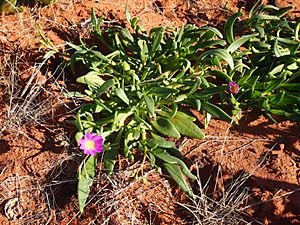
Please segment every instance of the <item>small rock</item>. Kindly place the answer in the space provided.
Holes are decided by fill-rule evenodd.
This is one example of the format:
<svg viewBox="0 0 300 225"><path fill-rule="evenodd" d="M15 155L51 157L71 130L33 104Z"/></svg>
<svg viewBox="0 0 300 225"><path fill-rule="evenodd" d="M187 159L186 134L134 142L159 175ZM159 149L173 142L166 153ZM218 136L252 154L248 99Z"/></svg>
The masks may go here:
<svg viewBox="0 0 300 225"><path fill-rule="evenodd" d="M8 200L6 204L5 203L4 213L5 211L5 216L10 220L15 220L17 219L18 211L17 213L18 198L14 198L9 200Z"/></svg>

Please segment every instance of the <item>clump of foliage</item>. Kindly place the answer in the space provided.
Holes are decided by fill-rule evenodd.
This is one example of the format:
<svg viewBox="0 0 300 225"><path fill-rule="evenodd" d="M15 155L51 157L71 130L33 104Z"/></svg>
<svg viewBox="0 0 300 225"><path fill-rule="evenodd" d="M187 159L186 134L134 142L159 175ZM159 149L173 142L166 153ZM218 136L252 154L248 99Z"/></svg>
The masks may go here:
<svg viewBox="0 0 300 225"><path fill-rule="evenodd" d="M136 172L135 176L143 177L143 166L147 160L153 168L163 167L183 190L192 198L194 194L185 178L196 179L181 158L181 154L172 140L185 136L202 139L205 135L199 127L199 122L186 108L192 108L204 114L203 126L207 126L211 117L235 122L241 117L242 109L257 108L273 119L272 115L283 115L290 119L299 120L299 74L299 22L291 22L282 17L289 9L281 9L271 6L256 6L251 10L249 18L244 24L244 33L237 38L234 32L234 24L242 13L236 13L226 21L224 38L220 31L212 27L198 27L194 25L181 26L180 28L164 27L152 28L148 34L136 18L132 19L126 7L126 18L130 25L130 29L118 25L102 26L103 17L97 18L92 10L92 21L93 33L100 43L91 47L83 43L79 45L69 44L75 51L72 55L69 64L74 74L83 65L89 71L84 75L77 78L77 82L86 85L84 93L75 92L71 94L84 99L88 102L78 111L74 123L78 130L76 137L77 143L88 133L101 136L104 140L104 165L107 173L112 174L119 153L133 161L137 155L142 155L142 166ZM84 160L79 170L78 198L80 210L83 211L95 173L97 157L88 155ZM233 117L220 107L231 104ZM167 141L165 137L173 138Z"/></svg>
<svg viewBox="0 0 300 225"><path fill-rule="evenodd" d="M254 8L250 11L249 18L245 25L246 33L254 33L258 34L247 42L245 51L239 51L241 61L246 65L241 73L238 74L236 79L241 88L240 92L239 101L241 102L240 107L244 109L251 108L256 108L260 110L268 117L275 122L274 115L283 116L291 120L300 121L300 44L299 37L300 21L288 21L284 16L290 8L285 8L279 9L273 6L268 5L266 6L259 6ZM239 13L234 15L239 16Z"/></svg>
<svg viewBox="0 0 300 225"><path fill-rule="evenodd" d="M20 6L16 6L18 2L17 0L0 0L0 13L4 14L8 14L13 13L20 12L24 11L24 7ZM55 0L34 0L34 2L39 3L44 5L48 5L53 4L57 1Z"/></svg>
<svg viewBox="0 0 300 225"><path fill-rule="evenodd" d="M225 44L225 40L217 40L223 37L217 29L209 27L199 28L193 25L183 26L179 29L161 27L152 29L149 34L138 23L137 18L131 18L127 10L126 15L133 31L131 34L127 28L116 25L104 29L100 29L102 18L96 18L92 12L93 32L102 44L98 46L89 47L82 43L80 46L70 45L76 50L70 61L71 69L76 73L76 67L81 63L89 69L88 73L78 78L77 82L85 84L87 88L84 93L72 93L90 101L79 110L76 116L75 124L79 130L76 136L78 142L86 132L101 134L105 141L104 164L107 173L111 175L119 153L131 160L135 160L133 150L143 153L143 164L147 159L153 167L160 165L171 175L180 187L192 197L192 192L184 176L195 179L195 177L180 158L180 153L173 142L165 140L165 136L178 140L182 135L190 137L202 139L205 135L196 122L196 118L182 106L187 106L204 111L216 117L231 121L231 117L217 105L210 103L211 96L216 95L225 100L229 96L224 91L230 88L226 85L216 85L209 80L214 76L210 69L210 65L215 59L220 64L219 56L227 61L233 69L234 64L230 55L224 49L212 50L209 54L201 52L207 47ZM143 166L136 172L136 176L143 176ZM93 177L87 177L90 182ZM104 54L104 48L108 53ZM87 160L85 165L89 165ZM209 58L210 54L213 59Z"/></svg>

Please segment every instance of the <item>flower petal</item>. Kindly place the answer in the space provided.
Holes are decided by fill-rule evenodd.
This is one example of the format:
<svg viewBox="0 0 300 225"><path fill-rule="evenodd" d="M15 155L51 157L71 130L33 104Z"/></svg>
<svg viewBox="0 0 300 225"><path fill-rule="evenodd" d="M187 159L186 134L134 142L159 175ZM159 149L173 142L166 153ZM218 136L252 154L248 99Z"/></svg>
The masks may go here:
<svg viewBox="0 0 300 225"><path fill-rule="evenodd" d="M95 134L97 133L91 133L87 132L83 138L79 140L80 148L80 149L84 151L84 154L95 156L97 152L100 153L103 151L103 137L100 135ZM93 147L91 146L91 142L93 143Z"/></svg>
<svg viewBox="0 0 300 225"><path fill-rule="evenodd" d="M79 144L81 145L85 145L86 142L87 141L83 138L79 140Z"/></svg>
<svg viewBox="0 0 300 225"><path fill-rule="evenodd" d="M101 145L97 146L96 144L94 151L100 153L103 151L103 146Z"/></svg>
<svg viewBox="0 0 300 225"><path fill-rule="evenodd" d="M81 139L80 142L80 149L82 150L86 150L86 140L85 139Z"/></svg>
<svg viewBox="0 0 300 225"><path fill-rule="evenodd" d="M93 136L92 141L94 141L96 143L97 142L101 142L102 144L103 140L102 136L98 135L94 137Z"/></svg>
<svg viewBox="0 0 300 225"><path fill-rule="evenodd" d="M239 92L239 88L238 84L232 81L232 82L229 83L229 91L233 94L237 94Z"/></svg>
<svg viewBox="0 0 300 225"><path fill-rule="evenodd" d="M232 80L229 84L230 88L232 86L238 85L234 82Z"/></svg>
<svg viewBox="0 0 300 225"><path fill-rule="evenodd" d="M93 133L86 133L84 138L90 140L97 135Z"/></svg>
<svg viewBox="0 0 300 225"><path fill-rule="evenodd" d="M84 150L84 154L88 154L87 155L89 154L93 156L97 155L95 154L97 153L91 150Z"/></svg>

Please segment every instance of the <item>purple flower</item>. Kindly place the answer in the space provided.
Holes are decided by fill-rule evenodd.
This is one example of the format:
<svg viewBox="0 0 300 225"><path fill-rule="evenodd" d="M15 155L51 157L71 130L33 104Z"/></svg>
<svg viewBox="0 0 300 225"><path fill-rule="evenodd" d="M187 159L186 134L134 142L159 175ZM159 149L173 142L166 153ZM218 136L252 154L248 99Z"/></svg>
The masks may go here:
<svg viewBox="0 0 300 225"><path fill-rule="evenodd" d="M103 150L103 140L102 136L98 135L94 133L86 133L84 137L79 141L80 145L80 149L84 151L84 154L89 154L95 157L96 153L101 153Z"/></svg>
<svg viewBox="0 0 300 225"><path fill-rule="evenodd" d="M229 89L232 94L237 94L239 92L239 88L238 84L232 81L232 82L229 83Z"/></svg>

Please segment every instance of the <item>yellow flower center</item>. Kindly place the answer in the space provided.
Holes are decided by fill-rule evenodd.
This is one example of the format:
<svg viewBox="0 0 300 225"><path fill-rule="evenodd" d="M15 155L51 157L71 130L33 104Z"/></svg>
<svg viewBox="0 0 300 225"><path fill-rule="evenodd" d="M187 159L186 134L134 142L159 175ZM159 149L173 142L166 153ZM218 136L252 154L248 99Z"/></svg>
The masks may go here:
<svg viewBox="0 0 300 225"><path fill-rule="evenodd" d="M236 93L237 91L238 93L238 87L236 86L232 86L231 88L232 92Z"/></svg>
<svg viewBox="0 0 300 225"><path fill-rule="evenodd" d="M86 142L86 146L85 147L89 150L91 150L95 149L95 142L91 141L93 140L89 140Z"/></svg>

